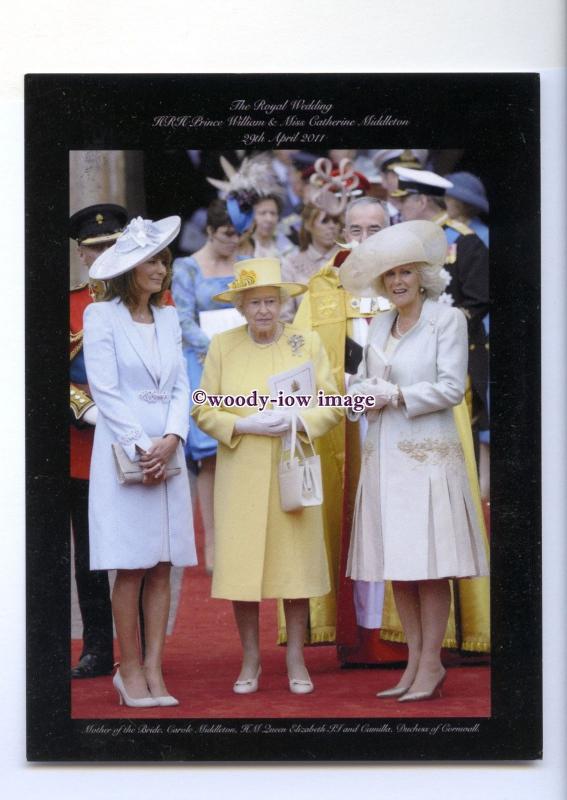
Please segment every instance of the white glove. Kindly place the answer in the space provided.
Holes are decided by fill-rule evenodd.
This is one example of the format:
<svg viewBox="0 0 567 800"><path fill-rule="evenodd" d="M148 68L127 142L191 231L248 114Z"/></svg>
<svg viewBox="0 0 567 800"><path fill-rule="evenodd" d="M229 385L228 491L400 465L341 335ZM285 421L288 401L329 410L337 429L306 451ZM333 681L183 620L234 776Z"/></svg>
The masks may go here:
<svg viewBox="0 0 567 800"><path fill-rule="evenodd" d="M264 436L279 436L287 431L291 426L291 419L279 411L273 410L266 410L261 412L257 412L249 416L238 419L235 425L234 432L237 434L250 434Z"/></svg>
<svg viewBox="0 0 567 800"><path fill-rule="evenodd" d="M90 425L95 426L97 421L98 415L98 409L96 405L92 405L94 406L89 407L82 417L82 420Z"/></svg>
<svg viewBox="0 0 567 800"><path fill-rule="evenodd" d="M396 385L378 377L366 379L349 389L349 393L354 394L359 394L374 397L375 401L374 409L379 409L391 404L396 409L399 403L399 387Z"/></svg>
<svg viewBox="0 0 567 800"><path fill-rule="evenodd" d="M280 408L272 410L276 413L282 416L289 424L289 431L291 428L294 414L296 418L296 429L301 432L305 431L305 427L301 418L298 414L298 409L284 407Z"/></svg>

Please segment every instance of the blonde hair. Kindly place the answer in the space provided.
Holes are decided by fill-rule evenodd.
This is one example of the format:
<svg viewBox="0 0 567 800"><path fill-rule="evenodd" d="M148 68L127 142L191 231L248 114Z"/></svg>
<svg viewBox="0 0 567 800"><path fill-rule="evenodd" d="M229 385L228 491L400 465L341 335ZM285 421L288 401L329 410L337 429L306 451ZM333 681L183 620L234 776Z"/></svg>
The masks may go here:
<svg viewBox="0 0 567 800"><path fill-rule="evenodd" d="M447 276L443 274L443 265L432 265L425 262L415 264L418 273L420 288L424 290L425 297L434 300L438 300L439 296L443 293L447 285ZM386 296L386 292L383 279L386 272L376 277L375 284L378 295Z"/></svg>

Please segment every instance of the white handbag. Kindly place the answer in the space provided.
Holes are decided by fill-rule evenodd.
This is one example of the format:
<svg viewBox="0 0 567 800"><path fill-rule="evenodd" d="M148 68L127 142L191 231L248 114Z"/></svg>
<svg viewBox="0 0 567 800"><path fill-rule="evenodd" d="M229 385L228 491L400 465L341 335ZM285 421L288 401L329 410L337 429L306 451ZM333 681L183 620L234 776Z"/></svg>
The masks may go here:
<svg viewBox="0 0 567 800"><path fill-rule="evenodd" d="M307 433L312 455L305 456L301 443L297 435L297 424L295 414L292 419L291 442L288 458L284 458L286 451L282 448L282 452L279 468L280 501L282 509L287 512L300 510L305 507L321 505L323 500L322 478L320 457L315 452L311 439Z"/></svg>
<svg viewBox="0 0 567 800"><path fill-rule="evenodd" d="M112 443L112 449L119 483L123 485L128 484L142 483L143 479L143 472L142 467L139 461L133 461L129 458L124 449L120 444ZM181 473L181 465L179 452L180 448L178 446L166 465L166 480ZM153 443L159 441L160 437L152 438Z"/></svg>

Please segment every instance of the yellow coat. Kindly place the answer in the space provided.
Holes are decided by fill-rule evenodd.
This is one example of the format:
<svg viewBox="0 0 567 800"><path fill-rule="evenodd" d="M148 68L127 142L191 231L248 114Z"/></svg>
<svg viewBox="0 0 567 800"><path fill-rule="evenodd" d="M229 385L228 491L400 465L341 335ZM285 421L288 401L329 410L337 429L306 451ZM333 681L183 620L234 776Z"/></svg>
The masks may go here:
<svg viewBox="0 0 567 800"><path fill-rule="evenodd" d="M255 602L265 597L293 599L326 594L330 590L329 573L323 535L321 507L313 507L290 513L281 510L277 472L281 449L280 437L234 434L235 418L257 412L257 408L215 408L206 404L194 407L192 413L201 429L219 441L214 491L215 553L212 597ZM246 325L213 337L204 366L201 388L209 394L249 394L254 390L268 395L268 380L272 375L289 370L311 360L314 366L317 388L333 395L337 390L331 375L329 360L317 334L286 325L278 341L268 345L260 345L251 340ZM341 419L342 412L337 409L315 406L300 413L312 440L323 435Z"/></svg>

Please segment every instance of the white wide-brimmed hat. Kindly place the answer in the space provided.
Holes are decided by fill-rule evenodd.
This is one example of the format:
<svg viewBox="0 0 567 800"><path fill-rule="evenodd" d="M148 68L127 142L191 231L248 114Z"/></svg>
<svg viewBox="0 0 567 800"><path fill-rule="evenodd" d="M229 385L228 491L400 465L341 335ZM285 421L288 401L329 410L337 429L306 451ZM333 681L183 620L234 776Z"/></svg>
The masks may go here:
<svg viewBox="0 0 567 800"><path fill-rule="evenodd" d="M131 220L115 243L98 257L90 267L89 274L90 279L106 280L116 277L125 273L148 260L165 248L178 235L182 221L179 216L171 216L154 222L140 217Z"/></svg>
<svg viewBox="0 0 567 800"><path fill-rule="evenodd" d="M372 297L379 294L376 282L379 277L391 269L405 264L416 263L442 267L445 261L447 250L447 242L442 226L424 219L399 223L386 228L371 236L353 250L338 270L343 287L352 294L363 297Z"/></svg>
<svg viewBox="0 0 567 800"><path fill-rule="evenodd" d="M228 284L228 289L216 295L212 299L219 302L233 303L236 295L245 290L264 287L274 287L283 289L291 297L301 294L309 288L303 284L287 282L282 282L281 275L281 268L279 260L275 258L252 258L237 262L234 267L235 280Z"/></svg>

